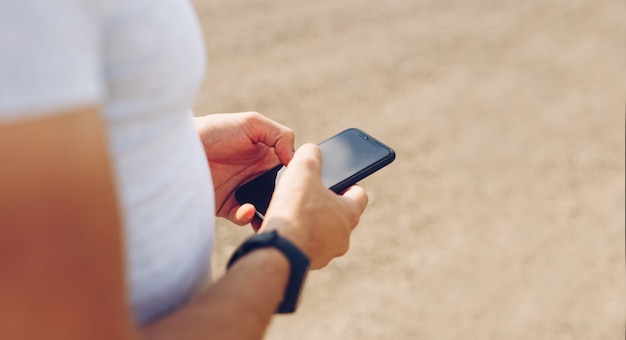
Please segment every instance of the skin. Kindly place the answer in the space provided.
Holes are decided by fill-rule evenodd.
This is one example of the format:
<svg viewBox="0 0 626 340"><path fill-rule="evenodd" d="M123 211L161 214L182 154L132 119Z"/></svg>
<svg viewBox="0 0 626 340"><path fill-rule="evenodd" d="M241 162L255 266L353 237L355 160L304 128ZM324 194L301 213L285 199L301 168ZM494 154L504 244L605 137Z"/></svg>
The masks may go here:
<svg viewBox="0 0 626 340"><path fill-rule="evenodd" d="M129 339L144 338L167 339L258 339L262 337L276 307L282 298L289 273L289 263L282 253L274 249L257 250L240 259L226 274L180 309L140 329L133 324L126 298L122 230L101 115L97 105L57 112L44 118L0 125L0 269L0 339L32 338L61 339ZM321 155L316 145L306 144L293 153L293 131L256 113L196 117L195 124L205 148L214 181L217 215L242 225L250 222L255 208L249 205L240 206L234 199L233 192L238 186L280 162L289 165L275 193L260 232L275 229L306 253L315 268L321 268L335 257L345 253L349 245L349 237L367 204L367 197L359 186L352 187L342 195L336 195L321 184Z"/></svg>
<svg viewBox="0 0 626 340"><path fill-rule="evenodd" d="M215 114L194 118L194 123L203 144L211 172L214 185L216 208L216 215L230 220L239 225L245 225L251 222L254 215L254 207L249 204L240 206L233 195L237 187L279 164L288 164L293 156L294 152L294 135L292 130L255 112L235 114Z"/></svg>
<svg viewBox="0 0 626 340"><path fill-rule="evenodd" d="M128 339L134 334L124 296L124 279L120 221L100 116L95 106L65 111L46 118L0 125L0 235L0 302L0 339Z"/></svg>

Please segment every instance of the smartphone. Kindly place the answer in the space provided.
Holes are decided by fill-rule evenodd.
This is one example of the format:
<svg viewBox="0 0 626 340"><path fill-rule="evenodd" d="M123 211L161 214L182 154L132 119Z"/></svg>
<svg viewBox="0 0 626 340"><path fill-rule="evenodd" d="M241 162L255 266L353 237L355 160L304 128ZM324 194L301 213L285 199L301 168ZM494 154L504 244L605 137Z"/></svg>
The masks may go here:
<svg viewBox="0 0 626 340"><path fill-rule="evenodd" d="M340 193L356 183L391 163L395 158L394 150L361 130L354 128L349 128L327 139L319 144L322 156L322 167L321 171L323 184L335 193ZM254 204L256 211L256 216L261 220L263 219L268 207L275 187L279 180L281 175L285 168L283 165L279 165L240 187L235 191L235 196L240 204L249 203Z"/></svg>

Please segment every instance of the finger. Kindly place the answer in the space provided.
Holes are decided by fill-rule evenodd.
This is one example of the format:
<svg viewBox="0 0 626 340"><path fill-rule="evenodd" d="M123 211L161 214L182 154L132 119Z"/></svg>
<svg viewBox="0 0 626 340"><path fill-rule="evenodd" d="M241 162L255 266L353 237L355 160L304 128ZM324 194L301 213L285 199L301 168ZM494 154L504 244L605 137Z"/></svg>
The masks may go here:
<svg viewBox="0 0 626 340"><path fill-rule="evenodd" d="M254 141L262 143L270 147L273 147L275 152L281 163L288 164L292 159L294 152L294 134L291 129L258 113L250 113L250 126L253 132L250 136Z"/></svg>
<svg viewBox="0 0 626 340"><path fill-rule="evenodd" d="M286 165L289 164L294 154L294 134L290 129L289 132L283 135L283 137L279 138L274 145L274 150L277 156L281 163Z"/></svg>
<svg viewBox="0 0 626 340"><path fill-rule="evenodd" d="M249 224L253 219L255 215L255 207L249 203L245 203L245 204L238 206L232 208L229 214L228 219L234 223L241 226Z"/></svg>
<svg viewBox="0 0 626 340"><path fill-rule="evenodd" d="M321 177L322 156L318 145L308 143L301 146L295 153L287 170L292 169L291 172L296 173L305 172L312 172L317 175Z"/></svg>
<svg viewBox="0 0 626 340"><path fill-rule="evenodd" d="M346 190L342 195L342 196L351 200L356 203L359 210L359 214L362 214L367 206L368 202L368 197L363 188L357 185L354 185Z"/></svg>

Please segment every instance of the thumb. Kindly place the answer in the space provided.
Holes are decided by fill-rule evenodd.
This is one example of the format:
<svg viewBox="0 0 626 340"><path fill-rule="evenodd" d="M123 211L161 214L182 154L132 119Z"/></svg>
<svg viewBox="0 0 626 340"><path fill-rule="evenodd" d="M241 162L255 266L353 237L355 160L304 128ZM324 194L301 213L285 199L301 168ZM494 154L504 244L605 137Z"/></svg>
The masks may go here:
<svg viewBox="0 0 626 340"><path fill-rule="evenodd" d="M321 176L322 157L321 152L318 145L310 143L307 143L298 148L295 153L287 169L291 169L290 173L300 173L303 171L308 173L311 172L317 175L317 176Z"/></svg>
<svg viewBox="0 0 626 340"><path fill-rule="evenodd" d="M241 226L245 225L251 222L255 215L255 209L253 205L249 203L244 203L246 204L236 206L231 209L228 215L228 219L234 223Z"/></svg>

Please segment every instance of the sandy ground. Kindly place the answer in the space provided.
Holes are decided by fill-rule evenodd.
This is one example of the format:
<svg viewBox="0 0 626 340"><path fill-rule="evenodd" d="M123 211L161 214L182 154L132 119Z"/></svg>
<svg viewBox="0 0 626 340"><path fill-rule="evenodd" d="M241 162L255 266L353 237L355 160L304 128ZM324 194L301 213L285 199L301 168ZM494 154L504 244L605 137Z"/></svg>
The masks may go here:
<svg viewBox="0 0 626 340"><path fill-rule="evenodd" d="M328 0L308 1L196 0L210 53L207 80L196 107L198 113L256 110L295 129L298 143L317 142L349 126L360 127L397 149L397 162L363 182L372 201L353 236L351 251L322 270L311 273L301 308L296 315L276 317L266 339L623 339L626 325L624 155L626 82L624 36L626 26L624 1L536 0L526 1ZM213 265L219 276L230 253L251 231L219 220L217 250Z"/></svg>

